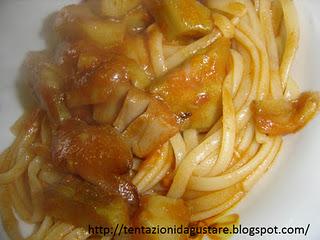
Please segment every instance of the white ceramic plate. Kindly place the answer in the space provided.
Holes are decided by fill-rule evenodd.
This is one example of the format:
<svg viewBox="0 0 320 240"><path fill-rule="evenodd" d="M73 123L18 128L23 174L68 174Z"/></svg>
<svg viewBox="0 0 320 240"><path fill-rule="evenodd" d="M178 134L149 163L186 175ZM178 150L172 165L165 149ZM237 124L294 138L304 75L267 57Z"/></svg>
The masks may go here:
<svg viewBox="0 0 320 240"><path fill-rule="evenodd" d="M238 240L257 239L285 239L292 240L297 239L320 240L320 130L319 117L318 117L300 133L286 138L282 151L273 167L259 183L238 206L234 211L240 213L242 226L249 226L305 226L310 223L310 228L307 236L274 235L262 237L255 236L251 237L243 235L233 237ZM23 113L23 107L28 101L28 96L24 95L19 82L19 68L27 52L31 50L39 50L45 48L45 43L42 37L43 24L49 15L63 6L77 0L0 0L0 127L1 131L0 140L0 147L1 151L10 144L13 138L9 131L9 126ZM303 89L320 90L320 4L320 0L296 0L300 17L301 33L301 42L294 68L294 77ZM5 239L5 233L0 227L0 239Z"/></svg>

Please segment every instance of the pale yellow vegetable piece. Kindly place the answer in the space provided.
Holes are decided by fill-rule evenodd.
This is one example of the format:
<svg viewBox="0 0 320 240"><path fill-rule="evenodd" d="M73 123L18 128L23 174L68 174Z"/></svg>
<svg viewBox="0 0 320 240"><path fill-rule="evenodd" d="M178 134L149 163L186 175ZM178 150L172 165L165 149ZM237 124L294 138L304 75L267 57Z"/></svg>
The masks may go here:
<svg viewBox="0 0 320 240"><path fill-rule="evenodd" d="M172 199L167 197L154 195L156 196L146 196L141 199L141 207L135 225L139 226L150 227L156 227L158 226L167 228L174 226L181 226L187 227L189 222L189 215L188 210L183 200L179 199ZM139 235L139 239L164 240L162 239L171 240L185 239L188 237L186 235L172 234L164 234L160 235Z"/></svg>
<svg viewBox="0 0 320 240"><path fill-rule="evenodd" d="M198 38L203 36L207 34L211 31L213 27L213 23L211 17L211 11L206 7L199 2L195 0L145 0L144 2L147 7L155 19L162 31L169 40L185 38Z"/></svg>

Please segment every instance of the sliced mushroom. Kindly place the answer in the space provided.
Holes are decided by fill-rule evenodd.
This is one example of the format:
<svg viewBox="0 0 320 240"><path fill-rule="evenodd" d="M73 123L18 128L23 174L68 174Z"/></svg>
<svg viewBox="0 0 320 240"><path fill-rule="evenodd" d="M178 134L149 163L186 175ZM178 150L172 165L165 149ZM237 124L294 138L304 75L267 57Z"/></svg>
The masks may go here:
<svg viewBox="0 0 320 240"><path fill-rule="evenodd" d="M116 119L113 124L113 126L121 132L122 132L127 128L129 124L133 121L139 116L145 112L151 100L149 96L147 94L140 90L136 89L131 89L128 93L120 111Z"/></svg>
<svg viewBox="0 0 320 240"><path fill-rule="evenodd" d="M320 97L319 93L311 92L305 92L297 99L292 101L288 101L283 99L278 100L272 99L268 99L260 101L255 101L252 106L253 116L256 125L259 131L266 134L274 136L279 135L285 135L296 132L306 126L307 123L313 119L320 109Z"/></svg>
<svg viewBox="0 0 320 240"><path fill-rule="evenodd" d="M157 149L159 146L167 141L179 131L179 127L176 121L175 114L171 113L164 103L150 97L151 100L146 111L131 123L128 127L124 132L124 136L128 139L131 146L134 154L139 157L144 157L151 153L152 151Z"/></svg>
<svg viewBox="0 0 320 240"><path fill-rule="evenodd" d="M40 103L41 107L46 110L50 118L55 122L60 122L69 118L70 118L70 114L65 104L65 98L62 90L63 88L65 76L63 72L54 64L44 52L31 52L27 57L24 64L24 68L28 83L31 88L35 94Z"/></svg>
<svg viewBox="0 0 320 240"><path fill-rule="evenodd" d="M167 103L170 109L179 116L180 115L184 116L189 115L188 120L182 119L184 122L183 128L191 128L203 131L208 130L221 115L221 88L223 80L226 76L228 63L230 55L230 40L223 38L218 40L210 46L204 51L202 51L180 66L167 73L166 75L152 82L150 88L150 92Z"/></svg>

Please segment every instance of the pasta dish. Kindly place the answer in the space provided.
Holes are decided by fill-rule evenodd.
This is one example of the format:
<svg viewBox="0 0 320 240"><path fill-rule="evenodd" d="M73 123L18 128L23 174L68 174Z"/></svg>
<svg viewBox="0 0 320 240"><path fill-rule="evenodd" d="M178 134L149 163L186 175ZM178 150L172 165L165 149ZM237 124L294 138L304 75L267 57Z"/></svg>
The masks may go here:
<svg viewBox="0 0 320 240"><path fill-rule="evenodd" d="M47 240L104 239L204 239L225 239L230 236L215 234L197 234L193 236L183 233L157 235L137 234L93 234L88 231L88 226L105 226L115 229L119 226L146 227L162 227L183 226L188 227L221 226L229 227L239 222L239 215L228 213L250 190L270 167L281 148L283 136L300 131L320 110L320 95L316 92L301 92L290 72L299 41L299 25L293 0L85 0L78 4L65 6L54 15L50 41L45 50L29 52L23 64L23 73L36 101L34 109L24 113L11 128L16 140L0 155L0 214L4 228L11 239ZM30 236L24 237L19 228L19 221L34 224L34 229Z"/></svg>

